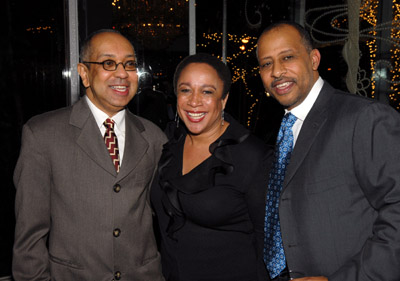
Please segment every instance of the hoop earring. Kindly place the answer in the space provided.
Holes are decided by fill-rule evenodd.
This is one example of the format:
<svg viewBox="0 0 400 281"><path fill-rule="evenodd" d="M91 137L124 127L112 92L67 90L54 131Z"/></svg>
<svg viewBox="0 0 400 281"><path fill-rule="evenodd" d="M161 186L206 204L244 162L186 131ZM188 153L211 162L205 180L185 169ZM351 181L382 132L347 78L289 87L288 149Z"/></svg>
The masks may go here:
<svg viewBox="0 0 400 281"><path fill-rule="evenodd" d="M224 126L224 110L222 110L221 117L222 121L221 122L221 126Z"/></svg>
<svg viewBox="0 0 400 281"><path fill-rule="evenodd" d="M175 120L174 120L176 124L176 128L180 127L179 126L179 119L180 119L177 111L176 110Z"/></svg>

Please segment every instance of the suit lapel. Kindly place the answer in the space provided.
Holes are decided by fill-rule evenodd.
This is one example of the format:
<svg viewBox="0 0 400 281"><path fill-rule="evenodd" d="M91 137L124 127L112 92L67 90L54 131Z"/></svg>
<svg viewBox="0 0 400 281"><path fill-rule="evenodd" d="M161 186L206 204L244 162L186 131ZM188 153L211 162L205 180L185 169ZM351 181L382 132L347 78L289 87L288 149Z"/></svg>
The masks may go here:
<svg viewBox="0 0 400 281"><path fill-rule="evenodd" d="M298 169L304 160L318 135L321 129L324 125L326 121L327 117L327 110L329 103L330 96L334 93L334 89L325 81L320 93L315 103L306 118L303 124L290 160L290 163L287 169L285 177L283 190L285 189L292 179Z"/></svg>
<svg viewBox="0 0 400 281"><path fill-rule="evenodd" d="M81 132L76 141L81 148L89 157L106 171L112 175L117 176L116 171L106 147L100 131L92 114L85 100L81 98L73 107L70 119L70 124L77 127L81 129Z"/></svg>
<svg viewBox="0 0 400 281"><path fill-rule="evenodd" d="M145 129L141 122L131 113L126 109L126 123L125 144L124 155L120 171L118 175L118 179L121 179L127 176L140 162L146 153L149 147L148 142L142 137L142 133Z"/></svg>

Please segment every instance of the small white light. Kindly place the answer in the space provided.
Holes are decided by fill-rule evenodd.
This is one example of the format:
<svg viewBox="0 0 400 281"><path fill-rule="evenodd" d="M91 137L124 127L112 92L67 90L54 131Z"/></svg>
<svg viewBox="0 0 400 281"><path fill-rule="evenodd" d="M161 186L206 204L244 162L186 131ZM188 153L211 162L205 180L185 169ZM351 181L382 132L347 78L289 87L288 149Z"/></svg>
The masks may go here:
<svg viewBox="0 0 400 281"><path fill-rule="evenodd" d="M65 78L70 78L71 76L71 71L69 70L63 70L62 72L62 76Z"/></svg>

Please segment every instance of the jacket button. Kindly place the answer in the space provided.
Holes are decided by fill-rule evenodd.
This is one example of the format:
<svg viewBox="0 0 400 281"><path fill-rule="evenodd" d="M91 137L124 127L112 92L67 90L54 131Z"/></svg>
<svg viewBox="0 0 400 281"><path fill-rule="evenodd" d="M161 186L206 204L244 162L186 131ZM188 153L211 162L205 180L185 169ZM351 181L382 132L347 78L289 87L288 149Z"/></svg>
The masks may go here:
<svg viewBox="0 0 400 281"><path fill-rule="evenodd" d="M115 237L119 237L121 232L121 230L117 228L113 230L113 236Z"/></svg>
<svg viewBox="0 0 400 281"><path fill-rule="evenodd" d="M120 280L121 278L121 272L117 271L116 271L114 275L114 276L116 280Z"/></svg>
<svg viewBox="0 0 400 281"><path fill-rule="evenodd" d="M113 190L114 188L114 192L118 193L119 191L120 193L121 187L119 184L118 184L114 185L114 186Z"/></svg>

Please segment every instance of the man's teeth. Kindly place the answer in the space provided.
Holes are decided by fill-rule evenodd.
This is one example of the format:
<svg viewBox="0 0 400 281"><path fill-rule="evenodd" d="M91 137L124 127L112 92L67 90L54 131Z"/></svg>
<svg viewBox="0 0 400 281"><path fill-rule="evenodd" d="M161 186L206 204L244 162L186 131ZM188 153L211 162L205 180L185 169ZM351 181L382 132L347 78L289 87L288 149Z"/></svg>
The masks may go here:
<svg viewBox="0 0 400 281"><path fill-rule="evenodd" d="M124 91L128 88L125 86L112 86L110 87L114 90L120 91Z"/></svg>
<svg viewBox="0 0 400 281"><path fill-rule="evenodd" d="M188 115L193 118L200 118L204 116L206 114L204 113L194 113L188 112Z"/></svg>
<svg viewBox="0 0 400 281"><path fill-rule="evenodd" d="M289 86L290 82L286 82L281 84L276 85L276 88L281 89L281 88L285 88L285 87Z"/></svg>

